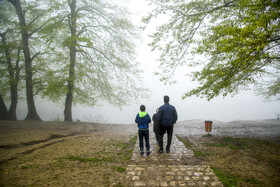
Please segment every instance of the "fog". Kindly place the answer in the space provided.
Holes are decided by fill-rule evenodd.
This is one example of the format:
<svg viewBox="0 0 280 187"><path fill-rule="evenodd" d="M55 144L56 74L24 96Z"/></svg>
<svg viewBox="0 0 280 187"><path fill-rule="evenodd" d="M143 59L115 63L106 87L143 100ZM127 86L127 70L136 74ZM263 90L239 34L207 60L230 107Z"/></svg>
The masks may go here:
<svg viewBox="0 0 280 187"><path fill-rule="evenodd" d="M242 120L275 119L280 112L280 101L269 102L265 102L262 97L258 96L252 91L247 91L241 92L233 97L229 96L225 97L217 97L210 101L196 97L192 97L182 100L182 95L199 84L192 82L190 77L185 75L194 69L188 69L183 67L177 70L174 79L178 83L171 85L165 85L159 81L159 77L154 76L154 73L157 69L159 64L156 59L160 56L157 52L151 52L151 48L147 44L152 40L147 36L156 30L154 24L164 20L159 20L153 22L143 31L142 40L138 42L136 49L137 57L137 61L144 72L142 75L143 79L138 81L145 83L143 85L150 90L151 97L148 99L139 98L139 102L132 102L130 106L125 106L120 109L112 106L105 102L100 105L92 107L82 106L73 106L73 119L83 121L93 122L125 124L134 123L135 118L141 104L146 105L146 111L152 116L155 112L157 107L163 105L163 95L169 95L170 99L170 103L176 107L179 121L194 119L217 120L227 122L227 121ZM63 120L63 115L64 103L59 104L55 104L37 97L36 104L39 116L45 121L52 120ZM140 20L147 12L149 8L144 1L131 0L131 4L127 4L130 11L134 13L133 22L138 25L141 24ZM24 119L27 113L27 109L25 101L19 103L17 111L19 119Z"/></svg>

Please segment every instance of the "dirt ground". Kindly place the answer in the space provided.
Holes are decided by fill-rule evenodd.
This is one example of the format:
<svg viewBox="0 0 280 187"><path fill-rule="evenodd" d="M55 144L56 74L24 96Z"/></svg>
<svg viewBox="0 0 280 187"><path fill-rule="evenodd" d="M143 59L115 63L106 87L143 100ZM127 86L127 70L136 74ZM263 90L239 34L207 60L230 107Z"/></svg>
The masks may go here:
<svg viewBox="0 0 280 187"><path fill-rule="evenodd" d="M121 186L125 183L123 173L130 160L136 139L134 127L128 126L94 124L82 123L46 122L22 121L15 122L5 121L1 121L0 126L0 186Z"/></svg>
<svg viewBox="0 0 280 187"><path fill-rule="evenodd" d="M106 124L97 124L77 122L75 123L57 122L9 121L0 121L0 186L126 186L125 176L125 171L130 161L136 140L137 128L135 124L128 125ZM253 127L244 123L238 127L230 123L232 129L236 132L243 132L242 137L230 136L230 132L225 131L226 124L221 124L217 130L209 137L203 137L203 126L194 122L184 122L175 127L174 133L180 135L188 148L194 151L196 157L184 164L196 164L209 165L214 170L219 173L225 186L279 186L280 182L280 145L263 140L244 139L247 131L247 137L256 138L259 132L261 125L254 125L256 130L248 133L248 127ZM275 128L266 136L270 141L278 142L279 138L277 122L269 126L262 127L264 129L268 127ZM221 136L223 132L226 136ZM259 136L263 139L264 136Z"/></svg>

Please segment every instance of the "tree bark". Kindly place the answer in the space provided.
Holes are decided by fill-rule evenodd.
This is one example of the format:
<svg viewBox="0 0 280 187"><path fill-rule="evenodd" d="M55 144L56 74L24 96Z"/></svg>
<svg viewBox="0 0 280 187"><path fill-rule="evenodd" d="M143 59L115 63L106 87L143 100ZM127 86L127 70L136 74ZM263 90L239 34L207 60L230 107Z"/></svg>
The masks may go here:
<svg viewBox="0 0 280 187"><path fill-rule="evenodd" d="M18 101L18 85L20 78L20 70L21 68L19 67L20 57L21 50L22 46L20 45L17 50L17 55L15 67L13 69L15 73L13 76L13 82L9 85L11 85L11 104L8 114L9 112L9 119L12 120L17 120L16 114L16 110Z"/></svg>
<svg viewBox="0 0 280 187"><path fill-rule="evenodd" d="M0 95L0 120L7 120L8 118L8 112L5 104L1 94Z"/></svg>
<svg viewBox="0 0 280 187"><path fill-rule="evenodd" d="M73 121L72 116L72 111L73 95L74 85L75 75L76 55L77 51L76 47L76 43L75 39L74 40L74 41L69 43L70 61L69 72L67 92L65 105L64 116L64 120L67 121ZM68 1L68 2L70 9L69 26L71 33L71 37L73 38L76 38L77 33L76 28L76 22L77 18L76 9L76 0L71 0L73 1Z"/></svg>
<svg viewBox="0 0 280 187"><path fill-rule="evenodd" d="M17 84L13 84L12 86L11 84L11 105L9 109L8 114L9 120L17 120L16 114L16 110L18 101L18 95Z"/></svg>
<svg viewBox="0 0 280 187"><path fill-rule="evenodd" d="M38 114L35 106L33 94L32 73L32 61L29 48L29 37L30 37L27 30L27 26L25 20L25 16L22 10L21 4L20 0L7 0L11 3L12 3L15 8L19 21L22 39L23 50L25 61L26 84L26 95L27 99L28 113L26 118L24 119L29 120L41 120Z"/></svg>

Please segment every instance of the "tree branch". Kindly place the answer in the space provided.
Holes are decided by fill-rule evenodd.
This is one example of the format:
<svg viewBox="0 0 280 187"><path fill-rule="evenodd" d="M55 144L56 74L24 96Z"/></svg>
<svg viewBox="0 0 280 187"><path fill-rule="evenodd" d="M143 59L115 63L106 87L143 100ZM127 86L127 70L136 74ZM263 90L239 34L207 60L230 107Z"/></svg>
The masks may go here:
<svg viewBox="0 0 280 187"><path fill-rule="evenodd" d="M39 27L29 34L28 33L28 37L30 37L35 33L37 32L45 26L50 20L51 19L48 20L45 22Z"/></svg>
<svg viewBox="0 0 280 187"><path fill-rule="evenodd" d="M31 58L31 62L40 54L42 53L39 52L37 53Z"/></svg>

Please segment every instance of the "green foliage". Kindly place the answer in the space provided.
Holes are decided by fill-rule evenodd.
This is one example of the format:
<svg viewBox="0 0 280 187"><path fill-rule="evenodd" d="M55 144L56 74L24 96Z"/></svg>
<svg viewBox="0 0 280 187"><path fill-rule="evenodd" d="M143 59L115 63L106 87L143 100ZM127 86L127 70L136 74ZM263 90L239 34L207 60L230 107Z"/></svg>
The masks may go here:
<svg viewBox="0 0 280 187"><path fill-rule="evenodd" d="M101 101L106 101L116 106L122 106L138 99L139 95L147 97L147 90L143 89L139 83L140 73L135 57L135 48L134 39L137 38L137 30L128 19L128 11L112 2L96 1L91 2L85 1L77 1L75 13L72 18L68 16L70 14L67 0L56 6L59 13L55 13L53 19L53 26L44 29L45 38L49 43L49 59L53 65L49 69L47 73L47 83L44 92L45 96L56 102L64 100L68 87L68 81L73 81L73 102L92 106ZM69 75L70 59L69 51L71 47L75 49L75 61L73 65L74 74ZM73 26L70 19L76 20L77 24Z"/></svg>
<svg viewBox="0 0 280 187"><path fill-rule="evenodd" d="M23 72L25 59L22 52L23 45L21 39L21 31L26 29L28 36L27 36L29 45L30 57L32 60L32 77L33 95L38 95L45 89L47 80L47 73L46 75L47 66L54 65L48 61L48 53L49 53L47 44L49 44L45 39L45 35L50 34L50 33L54 26L59 26L54 24L54 21L51 15L54 7L53 0L47 2L43 1L20 1L21 7L24 14L25 24L24 26L19 24L19 19L14 6L12 5L12 1L3 0L1 1L0 12L1 35L6 33L6 45L3 44L3 38L0 48L1 71L0 75L6 78L1 80L1 91L4 96L6 94L2 92L10 92L10 87L9 83L18 83L19 99L24 92L24 86L22 80L31 75L27 75ZM10 52L11 65L5 68L6 73L2 75L2 60L6 64L8 63L6 49ZM5 101L10 98L5 97ZM23 17L19 18L23 20Z"/></svg>
<svg viewBox="0 0 280 187"><path fill-rule="evenodd" d="M26 25L19 27L18 18L11 1L3 0L1 4L0 18L1 30L10 29L13 31L9 35L9 43L0 46L0 61L1 59L0 69L1 81L0 79L1 93L4 96L9 95L9 76L6 65L2 62L5 56L3 50L9 48L17 49L21 44L20 29L26 30L28 34L29 48L31 54L32 64L32 80L34 95L40 95L48 98L55 102L63 103L68 89L67 85L68 81L73 81L73 102L93 106L99 101L107 101L116 106L122 106L138 99L139 95L147 98L146 89L141 88L140 73L137 62L135 60L135 46L134 39L138 38L137 29L128 19L128 11L116 5L118 3L105 1L77 1L77 6L72 18L77 21L77 25L71 25L68 6L72 1L63 0L63 1L52 0L48 1L21 1L22 10L25 14ZM69 77L70 61L69 49L74 46L76 51L75 57L74 72ZM70 28L75 28L76 33L71 34ZM24 61L22 53L19 61ZM12 57L16 57L15 52L13 52Z"/></svg>
<svg viewBox="0 0 280 187"><path fill-rule="evenodd" d="M234 95L241 90L249 89L248 84L257 84L263 80L262 76L269 72L271 73L280 60L279 53L279 37L280 21L279 17L280 7L279 1L271 0L238 0L228 1L220 0L190 1L152 1L156 8L142 21L148 23L153 18L165 13L171 16L169 21L158 27L157 32L152 35L153 41L149 44L154 50L158 50L162 52L160 59L162 72L160 73L162 82L169 82L177 67L186 64L191 67L194 66L202 66L204 69L192 73L193 80L200 82L200 86L187 92L183 97L184 98L194 95L203 97L204 96L209 100L219 95L227 96L230 93ZM266 86L269 93L274 90L273 94L263 93L269 96L274 96L279 94L279 82L275 81L272 87ZM194 56L199 56L199 60L194 60L188 59L191 54ZM279 77L279 71L272 75Z"/></svg>
<svg viewBox="0 0 280 187"><path fill-rule="evenodd" d="M18 25L17 18L15 11L10 3L5 0L1 2L0 7L0 26L1 24L0 39L0 86L1 88L0 93L3 97L5 101L6 101L11 99L11 89L12 85L18 85L15 87L20 91L22 91L23 85L22 79L24 79L22 69L23 71L23 60L24 60L21 49L21 45ZM21 98L21 92L19 92L18 96Z"/></svg>

